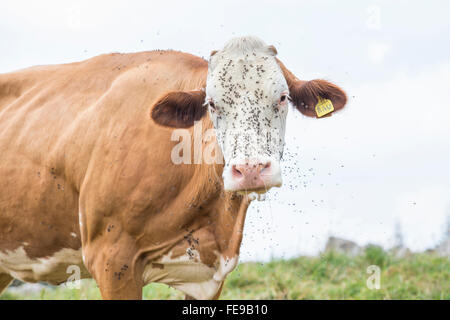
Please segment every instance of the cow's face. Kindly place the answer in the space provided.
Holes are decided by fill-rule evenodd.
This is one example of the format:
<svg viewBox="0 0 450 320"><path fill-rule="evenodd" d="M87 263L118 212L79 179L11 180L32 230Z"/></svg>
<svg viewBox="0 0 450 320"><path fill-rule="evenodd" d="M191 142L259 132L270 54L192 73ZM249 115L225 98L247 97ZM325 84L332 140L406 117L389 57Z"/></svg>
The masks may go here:
<svg viewBox="0 0 450 320"><path fill-rule="evenodd" d="M274 47L268 46L258 39L251 37L232 39L221 51L213 51L210 58L206 86L205 90L170 92L156 102L151 111L152 118L159 124L172 127L189 127L208 113L214 127L218 143L224 156L225 163L223 172L224 188L228 191L249 191L264 192L274 186L280 186L282 182L280 164L284 146L285 124L289 101L303 114L310 117L323 116L314 109L319 101L331 101L335 112L341 109L346 105L346 95L340 88L329 82L322 80L303 81L298 79L275 58L276 52Z"/></svg>
<svg viewBox="0 0 450 320"><path fill-rule="evenodd" d="M282 182L281 172L279 163L283 153L286 116L288 109L289 90L286 80L280 67L275 58L276 52L274 48L266 45L260 41L252 38L234 39L221 50L212 54L210 58L206 89L206 102L225 161L223 176L225 190L243 190L264 192L274 186L280 186Z"/></svg>

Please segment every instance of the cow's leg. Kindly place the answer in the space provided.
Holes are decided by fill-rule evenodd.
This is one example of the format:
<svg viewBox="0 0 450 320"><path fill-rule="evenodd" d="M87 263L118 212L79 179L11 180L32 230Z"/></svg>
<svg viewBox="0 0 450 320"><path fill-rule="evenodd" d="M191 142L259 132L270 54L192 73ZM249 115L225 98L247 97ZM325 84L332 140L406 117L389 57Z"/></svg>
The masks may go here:
<svg viewBox="0 0 450 320"><path fill-rule="evenodd" d="M112 300L124 299L131 300L137 300L142 299L142 287L143 289L142 273L143 269L135 259L137 251L132 248L134 247L125 241L119 241L113 244L106 241L100 246L88 246L84 249L86 264L90 272L95 279L100 290L103 299Z"/></svg>
<svg viewBox="0 0 450 320"><path fill-rule="evenodd" d="M0 274L0 296L3 292L9 285L13 280L13 279L14 278L7 274Z"/></svg>

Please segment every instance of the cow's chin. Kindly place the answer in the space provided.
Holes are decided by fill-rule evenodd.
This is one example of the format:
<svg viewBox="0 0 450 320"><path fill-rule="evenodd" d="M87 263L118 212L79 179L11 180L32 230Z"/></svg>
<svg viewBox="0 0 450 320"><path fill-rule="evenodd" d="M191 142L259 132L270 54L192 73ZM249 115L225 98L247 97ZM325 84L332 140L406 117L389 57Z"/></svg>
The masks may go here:
<svg viewBox="0 0 450 320"><path fill-rule="evenodd" d="M266 193L273 187L281 187L281 182L280 184L274 185L266 188L252 189L228 189L230 190L224 189L227 191L231 192L235 192L240 195L245 196L246 196L249 201L257 200L260 201L265 201L266 199Z"/></svg>
<svg viewBox="0 0 450 320"><path fill-rule="evenodd" d="M265 181L264 186L262 187L255 187L257 188L250 187L246 187L239 184L234 181L229 181L228 179L224 179L224 190L227 192L235 192L241 195L246 195L253 194L260 195L264 194L274 187L281 187L282 185L282 181L281 176L276 179L277 180L272 179L269 181Z"/></svg>

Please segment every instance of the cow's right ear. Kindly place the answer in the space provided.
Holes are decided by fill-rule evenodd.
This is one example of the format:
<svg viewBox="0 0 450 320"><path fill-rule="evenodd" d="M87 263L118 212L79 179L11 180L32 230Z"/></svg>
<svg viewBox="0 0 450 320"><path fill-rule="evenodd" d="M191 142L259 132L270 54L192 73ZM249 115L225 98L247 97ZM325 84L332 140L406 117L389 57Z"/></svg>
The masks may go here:
<svg viewBox="0 0 450 320"><path fill-rule="evenodd" d="M176 91L167 93L156 102L151 109L151 118L157 123L161 125L176 128L187 128L194 125L194 121L198 121L206 114L207 108L204 104L205 98L205 92L201 90L196 91Z"/></svg>

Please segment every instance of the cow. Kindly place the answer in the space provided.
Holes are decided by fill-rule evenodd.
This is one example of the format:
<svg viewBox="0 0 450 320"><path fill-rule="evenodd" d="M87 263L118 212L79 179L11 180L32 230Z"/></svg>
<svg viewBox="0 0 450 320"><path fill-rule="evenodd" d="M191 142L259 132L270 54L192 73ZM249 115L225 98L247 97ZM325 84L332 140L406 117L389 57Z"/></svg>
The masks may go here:
<svg viewBox="0 0 450 320"><path fill-rule="evenodd" d="M321 118L343 109L347 100L346 93L336 85L324 80L299 80L277 57L276 49L256 37L238 37L227 42L221 50L213 51L208 60L186 53L160 50L127 54L117 53L102 55L80 62L58 65L39 66L0 75L0 293L14 279L30 282L65 283L70 275L68 271L78 268L80 278L94 278L104 299L142 299L142 287L151 282L164 283L183 292L189 299L218 299L226 276L237 266L247 209L252 201L271 188L282 185L280 162L284 147L285 122L289 104L308 117Z"/></svg>

